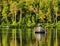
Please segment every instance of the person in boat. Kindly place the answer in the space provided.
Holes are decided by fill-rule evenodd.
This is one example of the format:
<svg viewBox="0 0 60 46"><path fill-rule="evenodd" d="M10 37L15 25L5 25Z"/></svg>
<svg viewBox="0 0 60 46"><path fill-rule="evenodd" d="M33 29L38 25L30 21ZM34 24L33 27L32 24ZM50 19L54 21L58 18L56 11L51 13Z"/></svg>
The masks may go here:
<svg viewBox="0 0 60 46"><path fill-rule="evenodd" d="M39 24L37 25L39 26L34 28L35 32L34 30L35 34L34 32L35 36L36 41L37 40L41 40L44 36L45 38L46 33L44 32L46 32L44 28L43 28L41 24Z"/></svg>
<svg viewBox="0 0 60 46"><path fill-rule="evenodd" d="M45 28L43 28L41 24L38 24L38 31L40 31L40 33L45 33Z"/></svg>

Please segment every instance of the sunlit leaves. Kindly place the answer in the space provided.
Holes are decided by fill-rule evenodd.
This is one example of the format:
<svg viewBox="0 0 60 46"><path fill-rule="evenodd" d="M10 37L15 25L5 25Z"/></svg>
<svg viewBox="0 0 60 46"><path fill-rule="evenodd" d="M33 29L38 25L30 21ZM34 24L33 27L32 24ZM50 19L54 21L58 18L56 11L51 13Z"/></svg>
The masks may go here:
<svg viewBox="0 0 60 46"><path fill-rule="evenodd" d="M3 5L2 16L5 17L7 17L8 9L8 4L5 0L3 3Z"/></svg>
<svg viewBox="0 0 60 46"><path fill-rule="evenodd" d="M27 26L31 27L29 26L31 26L31 22L29 18L28 20L27 22Z"/></svg>
<svg viewBox="0 0 60 46"><path fill-rule="evenodd" d="M58 8L58 7L54 7L54 10L57 14Z"/></svg>
<svg viewBox="0 0 60 46"><path fill-rule="evenodd" d="M18 3L16 2L12 2L12 4L10 4L10 10L12 14L16 13L19 8L18 7Z"/></svg>
<svg viewBox="0 0 60 46"><path fill-rule="evenodd" d="M32 17L32 21L31 26L35 25L34 17Z"/></svg>
<svg viewBox="0 0 60 46"><path fill-rule="evenodd" d="M26 5L30 5L34 3L34 0L26 0Z"/></svg>
<svg viewBox="0 0 60 46"><path fill-rule="evenodd" d="M27 8L29 8L29 11L33 11L34 9L32 5L31 5Z"/></svg>

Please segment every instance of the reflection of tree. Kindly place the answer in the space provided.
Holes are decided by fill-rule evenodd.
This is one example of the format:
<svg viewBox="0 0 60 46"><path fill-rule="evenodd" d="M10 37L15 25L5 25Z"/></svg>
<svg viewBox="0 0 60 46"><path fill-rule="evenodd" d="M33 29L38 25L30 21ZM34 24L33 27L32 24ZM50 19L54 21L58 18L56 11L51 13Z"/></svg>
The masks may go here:
<svg viewBox="0 0 60 46"><path fill-rule="evenodd" d="M0 45L2 46L2 30L0 28Z"/></svg>

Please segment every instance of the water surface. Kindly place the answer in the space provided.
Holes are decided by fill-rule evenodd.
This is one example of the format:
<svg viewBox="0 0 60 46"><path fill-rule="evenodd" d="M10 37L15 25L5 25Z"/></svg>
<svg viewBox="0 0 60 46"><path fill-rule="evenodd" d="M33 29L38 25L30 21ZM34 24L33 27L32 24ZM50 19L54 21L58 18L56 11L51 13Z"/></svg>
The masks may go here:
<svg viewBox="0 0 60 46"><path fill-rule="evenodd" d="M57 28L47 28L46 30L46 34L41 34L38 36L35 35L34 33L34 29L32 28L28 28L24 27L26 28L18 28L20 29L14 28L0 28L0 46L60 46L59 42L60 44L60 30ZM40 40L36 40L37 37L41 37L40 38ZM35 38L35 36L36 36L36 37Z"/></svg>

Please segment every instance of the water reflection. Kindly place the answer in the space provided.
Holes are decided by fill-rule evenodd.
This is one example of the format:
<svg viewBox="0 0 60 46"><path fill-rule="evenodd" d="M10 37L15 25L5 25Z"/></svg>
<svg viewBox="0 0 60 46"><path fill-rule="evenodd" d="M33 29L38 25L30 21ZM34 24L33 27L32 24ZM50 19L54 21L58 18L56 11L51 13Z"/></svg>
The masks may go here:
<svg viewBox="0 0 60 46"><path fill-rule="evenodd" d="M38 46L38 42L35 41L39 41L39 46L60 46L59 42L60 44L60 38L59 40L60 36L60 35L59 31L60 33L59 29L57 32L57 28L47 28L47 33L45 34L34 34L34 29L32 28L23 28L25 29L21 28L20 29L16 29L8 28L10 29L2 28L4 29L0 28L0 46ZM40 40L36 40L35 37L36 35L36 39L37 38ZM56 33L57 33L57 34L56 35ZM38 38L38 37L39 37L40 38Z"/></svg>
<svg viewBox="0 0 60 46"><path fill-rule="evenodd" d="M46 33L35 33L35 37L37 41L39 41L43 39L45 39L46 35Z"/></svg>

